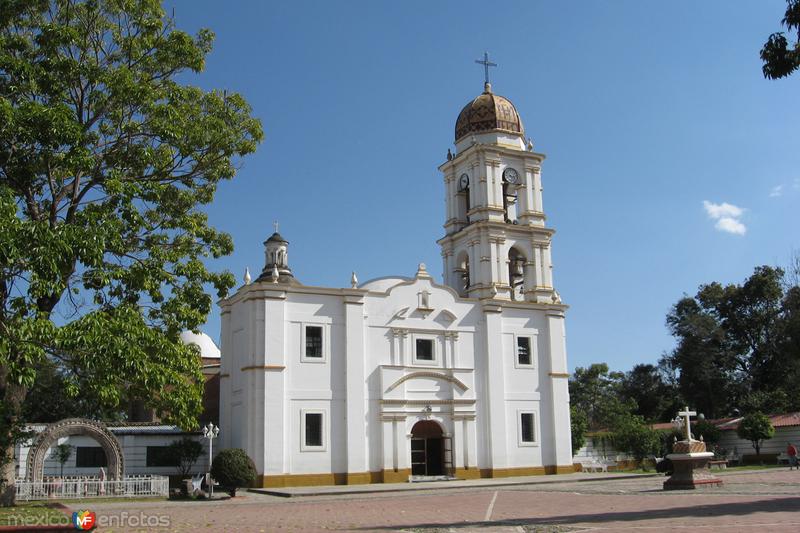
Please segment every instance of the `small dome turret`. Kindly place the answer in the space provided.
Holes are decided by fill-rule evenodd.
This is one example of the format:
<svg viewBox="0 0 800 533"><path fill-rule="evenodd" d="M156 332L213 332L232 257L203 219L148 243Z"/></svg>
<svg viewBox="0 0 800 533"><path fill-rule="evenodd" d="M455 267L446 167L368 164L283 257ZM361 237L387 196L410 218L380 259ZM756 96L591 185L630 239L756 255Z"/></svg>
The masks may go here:
<svg viewBox="0 0 800 533"><path fill-rule="evenodd" d="M484 92L466 105L460 113L455 125L455 142L472 133L477 133L497 131L515 134L524 136L524 128L520 117L513 103L505 97L492 93L491 83L486 82L484 88Z"/></svg>

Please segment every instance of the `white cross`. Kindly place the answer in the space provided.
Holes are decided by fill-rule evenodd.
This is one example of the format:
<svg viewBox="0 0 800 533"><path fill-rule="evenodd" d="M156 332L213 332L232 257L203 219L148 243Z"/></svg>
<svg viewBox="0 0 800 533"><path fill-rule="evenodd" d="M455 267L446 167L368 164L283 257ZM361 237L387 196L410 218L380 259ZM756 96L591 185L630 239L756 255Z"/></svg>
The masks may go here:
<svg viewBox="0 0 800 533"><path fill-rule="evenodd" d="M277 221L274 221L273 224L274 228L274 232L277 233L278 233L278 226L279 226Z"/></svg>
<svg viewBox="0 0 800 533"><path fill-rule="evenodd" d="M688 406L686 406L684 411L677 412L679 417L685 417L686 440L691 442L690 423L690 417L695 415L698 413L689 410Z"/></svg>

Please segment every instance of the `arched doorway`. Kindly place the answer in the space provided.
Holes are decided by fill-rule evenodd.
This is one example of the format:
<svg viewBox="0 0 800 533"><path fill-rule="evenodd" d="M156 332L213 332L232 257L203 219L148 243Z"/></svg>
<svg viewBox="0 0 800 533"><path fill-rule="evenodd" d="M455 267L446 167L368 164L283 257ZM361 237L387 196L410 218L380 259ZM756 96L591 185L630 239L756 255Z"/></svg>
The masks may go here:
<svg viewBox="0 0 800 533"><path fill-rule="evenodd" d="M108 467L108 479L122 479L124 472L123 453L119 442L103 423L86 419L73 418L59 421L51 424L37 435L28 453L26 475L28 480L36 482L43 479L44 462L49 448L60 438L73 435L84 435L92 438L101 446L105 454Z"/></svg>
<svg viewBox="0 0 800 533"><path fill-rule="evenodd" d="M436 421L424 420L416 423L411 430L411 458L412 476L447 476L452 475L452 439L444 435L441 427Z"/></svg>

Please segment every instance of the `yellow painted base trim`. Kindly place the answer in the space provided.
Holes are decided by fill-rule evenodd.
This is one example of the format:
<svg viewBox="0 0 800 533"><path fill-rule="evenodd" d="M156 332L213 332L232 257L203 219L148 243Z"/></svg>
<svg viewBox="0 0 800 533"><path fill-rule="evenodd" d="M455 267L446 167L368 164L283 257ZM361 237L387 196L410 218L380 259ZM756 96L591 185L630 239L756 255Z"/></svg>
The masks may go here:
<svg viewBox="0 0 800 533"><path fill-rule="evenodd" d="M406 483L411 473L410 469L399 469L370 472L350 473L303 474L266 475L261 477L261 487L265 488L331 485L349 485L379 483ZM493 469L463 468L455 468L455 478L462 479L497 478L572 473L576 471L576 465L547 465L545 466L523 467Z"/></svg>
<svg viewBox="0 0 800 533"><path fill-rule="evenodd" d="M346 478L344 483L348 485L367 484L371 483L371 472L364 472L362 473L349 473L345 474Z"/></svg>
<svg viewBox="0 0 800 533"><path fill-rule="evenodd" d="M396 483L407 482L409 477L411 473L410 469L400 469L396 470L383 470L382 475L382 483Z"/></svg>
<svg viewBox="0 0 800 533"><path fill-rule="evenodd" d="M481 476L481 472L478 468L475 467L471 468L455 468L455 477L459 479L479 479Z"/></svg>

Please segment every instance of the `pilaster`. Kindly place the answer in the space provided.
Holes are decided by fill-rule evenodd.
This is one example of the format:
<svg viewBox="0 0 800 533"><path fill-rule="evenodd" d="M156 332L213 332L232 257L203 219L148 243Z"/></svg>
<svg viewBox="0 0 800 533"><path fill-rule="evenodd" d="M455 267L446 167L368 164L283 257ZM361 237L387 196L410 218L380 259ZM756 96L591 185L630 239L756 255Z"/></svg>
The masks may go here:
<svg viewBox="0 0 800 533"><path fill-rule="evenodd" d="M345 315L346 402L346 428L347 472L360 474L368 471L366 437L366 401L367 395L365 373L365 352L363 296L364 291L353 290L344 296Z"/></svg>

